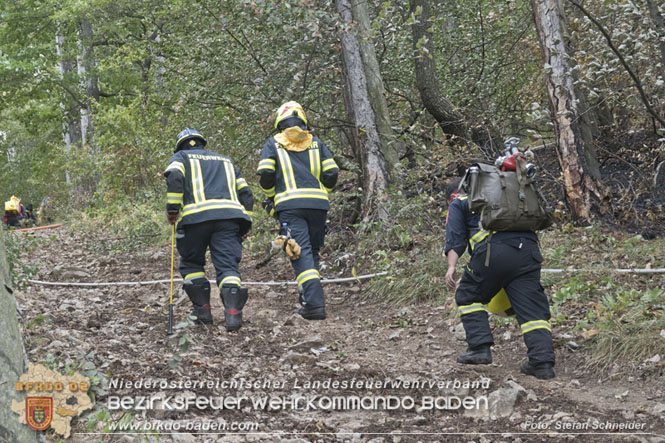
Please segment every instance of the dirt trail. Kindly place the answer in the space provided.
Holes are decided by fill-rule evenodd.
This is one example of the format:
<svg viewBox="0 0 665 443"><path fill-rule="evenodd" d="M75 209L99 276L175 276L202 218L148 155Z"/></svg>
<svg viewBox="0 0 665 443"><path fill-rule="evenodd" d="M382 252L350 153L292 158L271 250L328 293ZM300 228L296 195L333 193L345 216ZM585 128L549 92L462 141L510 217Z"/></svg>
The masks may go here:
<svg viewBox="0 0 665 443"><path fill-rule="evenodd" d="M114 387L96 403L108 405L112 396L155 396L161 398L185 392L185 397L246 397L240 408L171 411L155 408L136 412L137 417L163 423L216 422L257 423L259 433L208 434L196 436L181 430L177 435L160 429L161 441L260 441L297 440L398 442L417 441L550 441L554 438L576 441L665 441L665 381L654 374L617 373L610 377L587 371L583 355L566 345L567 339L557 339L557 379L542 382L519 374L519 365L526 353L518 328L513 322L495 327L494 365L473 367L456 364L455 356L466 348L446 306L428 304L398 308L363 299L360 285L327 285L328 320L309 323L290 313L297 298L295 287L252 286L244 314L247 322L238 333L226 333L223 324L223 310L217 292L213 289L212 308L216 323L212 327L194 326L184 329L194 341L176 369L168 367L177 346L165 336L168 314L168 284L136 287L72 288L31 285L18 294L29 358L34 362L48 360L60 362L80 361L83 355L111 379L123 382L162 379L172 382L203 381L217 384L186 389ZM168 278L169 245L124 255L88 247L64 228L31 234L44 239L57 233L57 241L29 253L24 259L41 267L36 279L54 281L136 281ZM275 257L270 266L257 270L246 260L241 267L244 281L288 280L293 276L285 258ZM428 396L438 398L439 407L455 407L453 397L481 402L488 397L489 411L479 410L421 408ZM84 420L78 420L73 427L74 441L134 441L131 436L117 434L109 436L87 435ZM294 395L305 397L295 410L288 402L275 411L250 403L264 397L287 398ZM182 321L191 308L185 295L176 284L176 322ZM333 397L338 401L360 398L363 408L331 403ZM388 410L376 399L391 397L400 407ZM221 385L244 380L259 386L244 387Z"/></svg>

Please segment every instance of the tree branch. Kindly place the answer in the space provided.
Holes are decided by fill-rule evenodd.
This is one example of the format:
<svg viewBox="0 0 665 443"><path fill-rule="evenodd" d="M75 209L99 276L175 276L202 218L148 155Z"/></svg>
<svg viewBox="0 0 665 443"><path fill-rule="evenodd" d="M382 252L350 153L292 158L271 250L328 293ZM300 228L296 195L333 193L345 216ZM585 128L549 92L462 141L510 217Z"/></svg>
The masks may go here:
<svg viewBox="0 0 665 443"><path fill-rule="evenodd" d="M594 23L605 38L609 46L624 67L635 84L636 87L647 110L664 128L665 126L665 121L653 108L644 90L640 80L631 68L621 53L612 41L611 37L602 24L597 20L580 4L573 0L568 0L576 7L593 23Z"/></svg>

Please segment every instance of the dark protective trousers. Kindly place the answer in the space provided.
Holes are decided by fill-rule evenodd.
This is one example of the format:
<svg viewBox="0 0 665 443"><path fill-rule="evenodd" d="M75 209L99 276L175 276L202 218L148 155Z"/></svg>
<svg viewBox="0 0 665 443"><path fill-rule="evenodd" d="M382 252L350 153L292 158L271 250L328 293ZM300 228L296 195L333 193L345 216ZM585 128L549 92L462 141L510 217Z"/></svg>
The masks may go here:
<svg viewBox="0 0 665 443"><path fill-rule="evenodd" d="M513 238L503 241L493 238L491 241L489 267L485 266L487 243L485 242L477 246L460 282L455 297L466 334L468 345L471 349L494 343L488 319L488 314L484 307L501 288L505 289L522 331L530 362L536 364L546 362L554 363L554 353L551 333L549 304L540 281L540 272L543 259L537 242L531 239Z"/></svg>
<svg viewBox="0 0 665 443"><path fill-rule="evenodd" d="M186 285L198 279L205 278L204 268L206 249L210 248L212 261L216 271L216 280L218 287L225 286L241 286L241 282L238 265L242 257L242 239L240 233L240 222L230 218L229 220L214 220L178 227L177 232L177 248L181 257L179 269Z"/></svg>
<svg viewBox="0 0 665 443"><path fill-rule="evenodd" d="M280 224L280 234L288 234L283 230L286 228L302 249L299 259L291 261L299 288L300 296L300 303L305 307L314 308L324 306L325 300L319 272L319 250L323 246L326 230L326 221L327 211L316 209L289 209L278 212Z"/></svg>
<svg viewBox="0 0 665 443"><path fill-rule="evenodd" d="M21 227L20 223L21 217L17 215L10 214L6 214L6 220L7 226L16 228L20 228Z"/></svg>

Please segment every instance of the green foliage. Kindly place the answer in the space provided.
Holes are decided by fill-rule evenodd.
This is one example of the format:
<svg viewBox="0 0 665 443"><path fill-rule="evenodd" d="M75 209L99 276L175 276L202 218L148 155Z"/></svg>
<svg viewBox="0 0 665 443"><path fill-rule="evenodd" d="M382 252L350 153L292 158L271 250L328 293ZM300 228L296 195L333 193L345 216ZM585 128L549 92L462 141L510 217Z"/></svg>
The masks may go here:
<svg viewBox="0 0 665 443"><path fill-rule="evenodd" d="M611 248L615 247L616 240L613 236L603 232L600 225L596 223L592 225L585 228L586 234L593 245L597 247L605 246Z"/></svg>
<svg viewBox="0 0 665 443"><path fill-rule="evenodd" d="M590 357L590 364L600 369L606 369L615 362L627 363L636 365L657 354L665 354L665 345L660 335L665 326L665 305L663 301L663 289L654 285L652 281L645 281L641 290L638 276L631 275L628 280L618 280L617 275L591 275L577 274L560 283L560 277L550 277L553 290L551 297L551 323L557 326L557 330L575 332L584 343L583 349Z"/></svg>
<svg viewBox="0 0 665 443"><path fill-rule="evenodd" d="M665 354L665 343L659 334L665 327L665 305L663 301L664 292L660 287L644 291L611 286L611 290L607 290L587 313L576 329L583 330L588 338L588 347L591 357L592 364L605 368L618 361L638 363L657 354L661 355Z"/></svg>
<svg viewBox="0 0 665 443"><path fill-rule="evenodd" d="M135 102L101 109L96 119L99 135L96 141L105 148L98 156L100 182L97 188L105 202L112 202L120 197L145 198L156 196L164 189L164 180L162 175L173 149L173 136L169 137L171 133L176 134L177 128L166 128L151 116L160 111L158 107L142 104L138 98Z"/></svg>
<svg viewBox="0 0 665 443"><path fill-rule="evenodd" d="M28 282L39 270L37 265L26 263L21 258L22 255L40 247L50 240L46 239L40 239L29 233L18 233L10 231L6 231L5 236L5 244L12 288L21 290L28 284Z"/></svg>
<svg viewBox="0 0 665 443"><path fill-rule="evenodd" d="M635 267L642 267L648 265L655 268L665 267L665 254L661 253L665 250L665 238L659 238L647 241L644 240L641 235L635 235L624 240L620 249L623 253L628 265Z"/></svg>
<svg viewBox="0 0 665 443"><path fill-rule="evenodd" d="M566 284L557 289L552 296L552 301L554 305L559 305L567 302L571 300L579 302L583 302L589 300L594 293L599 290L601 282L590 279L582 275L578 275L569 278Z"/></svg>
<svg viewBox="0 0 665 443"><path fill-rule="evenodd" d="M442 253L445 236L443 226L445 221L438 212L427 195L410 194L400 191L395 191L390 194L389 203L383 206L389 214L388 221L357 226L355 244L357 245L355 255L356 262L374 271L389 271L388 276L371 280L367 285L366 294L377 296L392 302L403 303L419 302L427 300L441 300L446 292L444 278L446 270L446 260Z"/></svg>
<svg viewBox="0 0 665 443"><path fill-rule="evenodd" d="M185 126L196 127L206 135L211 149L232 156L247 177L255 168L263 141L272 133L271 114L282 102L294 98L304 105L312 127L337 155L352 155L346 135L347 122L340 79L339 34L344 29L333 2L275 2L271 0L216 1L202 0L197 2L144 0L29 1L1 3L0 9L0 80L6 89L0 97L0 156L9 160L0 164L0 187L35 204L49 194L59 209L84 208L101 198L111 202L123 194L139 200L162 189L161 173L172 150L173 137ZM539 47L534 34L529 2L492 0L483 2L466 0L455 2L432 2L431 26L433 53L443 95L481 127L490 123L503 133L530 134L537 139L551 132ZM423 41L413 42L411 26L421 10L410 11L408 2L383 1L370 5L371 25L369 38L374 43L388 99L391 124L400 140L425 163L435 161L431 153L443 138L432 117L425 113L416 88L413 57L423 56ZM592 109L615 115L623 121L650 124L625 72L598 31L577 10L568 10L579 87L589 95ZM588 4L589 11L607 27L616 43L638 73L656 109L663 110L663 63L658 34L645 5L625 0ZM64 130L79 127L82 107L92 110L90 131L85 143L75 129L65 144ZM93 36L84 36L81 25L90 22ZM98 85L98 93L91 92L90 84Z"/></svg>
<svg viewBox="0 0 665 443"><path fill-rule="evenodd" d="M71 375L78 373L89 379L90 385L88 395L94 404L97 398L108 395L108 386L106 374L100 371L92 361L95 355L95 351L92 351L87 354L80 353L75 361L68 359L64 361L57 358L50 353L45 356L40 363L49 369L67 375ZM89 431L95 427L98 422L108 422L111 418L110 413L102 402L93 411L86 414L85 417Z"/></svg>
<svg viewBox="0 0 665 443"><path fill-rule="evenodd" d="M171 369L177 369L179 368L183 358L181 354L187 352L190 346L194 341L192 337L189 333L190 328L194 326L194 321L195 317L189 316L183 321L174 326L174 333L170 340L174 350L168 364Z"/></svg>
<svg viewBox="0 0 665 443"><path fill-rule="evenodd" d="M275 218L268 215L261 205L263 194L257 187L252 187L253 192L255 197L254 212L252 216L252 233L243 243L243 249L247 248L252 257L260 262L265 259L270 247L271 243L276 237L279 231L279 223Z"/></svg>
<svg viewBox="0 0 665 443"><path fill-rule="evenodd" d="M44 323L50 325L52 324L52 320L49 316L41 314L38 314L33 320L26 324L26 328L30 328L34 326L40 326Z"/></svg>
<svg viewBox="0 0 665 443"><path fill-rule="evenodd" d="M395 274L371 280L366 287L367 294L400 304L416 303L427 301L441 301L449 294L445 287L444 279L446 268L440 253L429 251L424 255L420 256L406 266L392 269Z"/></svg>
<svg viewBox="0 0 665 443"><path fill-rule="evenodd" d="M578 85L589 99L591 107L597 107L598 115L605 119L618 119L617 123L634 129L634 125L646 125L644 106L638 96L636 87L629 75L609 46L605 38L591 21L569 4L569 23L571 34L571 40L575 42L573 55L578 63ZM658 107L662 116L663 104L661 98L665 89L663 70L665 60L659 46L663 30L657 28L645 2L619 1L615 2L594 2L584 6L594 18L601 23L610 36L614 45L633 69L652 103ZM663 12L661 4L661 17Z"/></svg>
<svg viewBox="0 0 665 443"><path fill-rule="evenodd" d="M554 325L567 325L569 320L567 313L572 311L575 307L584 306L595 297L597 293L605 288L610 287L611 284L607 278L596 280L584 275L576 275L568 278L566 283L556 286L554 292L551 297L551 323Z"/></svg>
<svg viewBox="0 0 665 443"><path fill-rule="evenodd" d="M100 200L83 212L74 213L68 222L73 231L81 233L89 238L85 245L91 248L96 248L114 252L122 252L133 251L139 254L146 245L158 244L170 239L170 227L166 221L164 213L164 202L161 196L143 201L135 200L119 194L115 200L106 202L105 198Z"/></svg>

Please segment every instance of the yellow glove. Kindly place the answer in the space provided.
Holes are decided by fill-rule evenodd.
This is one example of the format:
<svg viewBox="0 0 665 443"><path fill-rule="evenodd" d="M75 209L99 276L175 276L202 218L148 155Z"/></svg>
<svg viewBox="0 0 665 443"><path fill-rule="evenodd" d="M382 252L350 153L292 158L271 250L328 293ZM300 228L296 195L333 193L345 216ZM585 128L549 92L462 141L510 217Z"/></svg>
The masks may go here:
<svg viewBox="0 0 665 443"><path fill-rule="evenodd" d="M292 238L288 240L286 250L288 256L293 260L297 260L299 257L301 252L301 248L295 240L295 239Z"/></svg>
<svg viewBox="0 0 665 443"><path fill-rule="evenodd" d="M273 242L274 245L284 250L287 254L291 260L297 260L299 257L301 252L301 248L293 238L289 238L283 235L279 235Z"/></svg>

